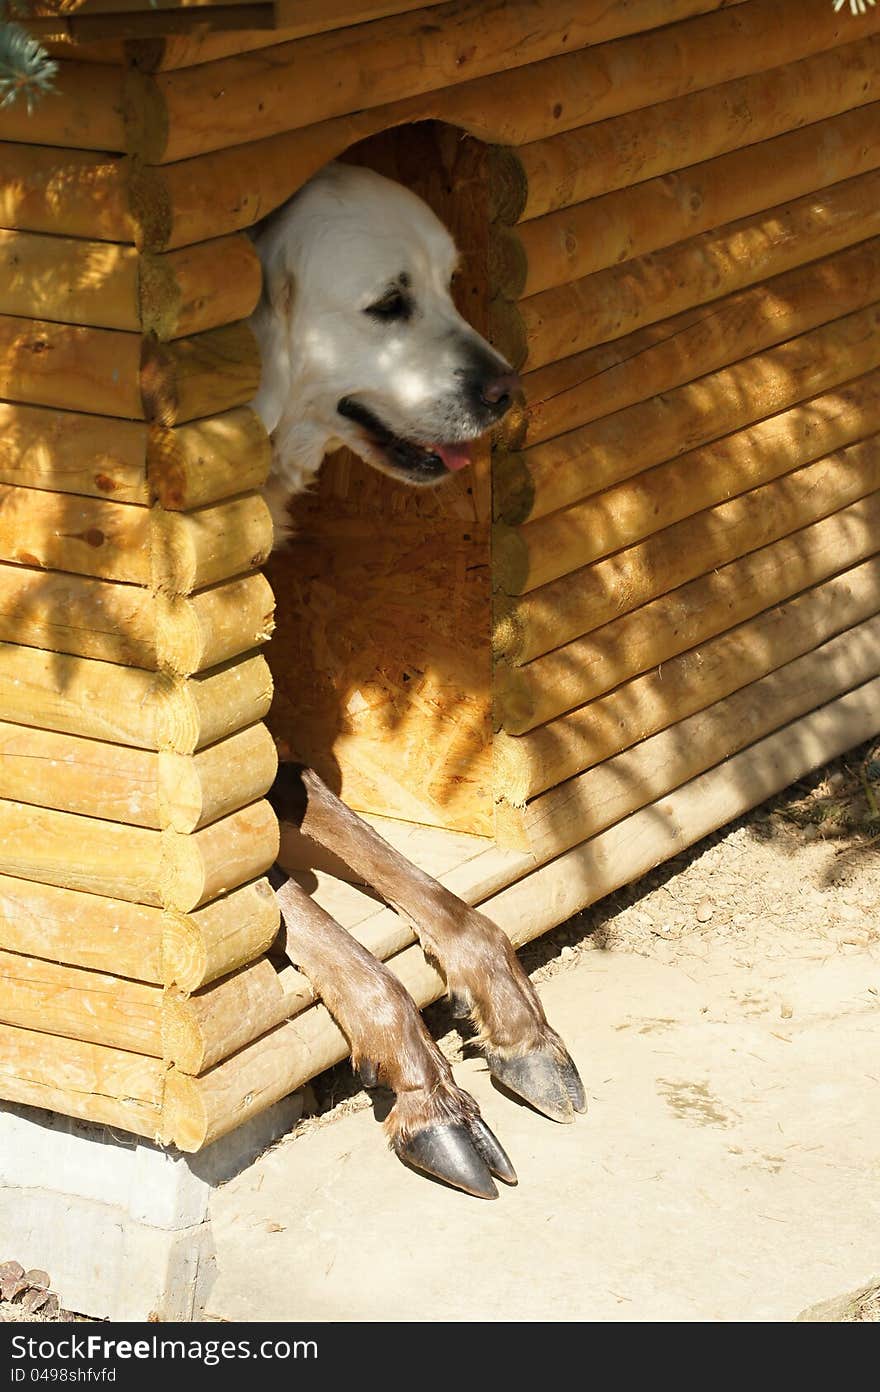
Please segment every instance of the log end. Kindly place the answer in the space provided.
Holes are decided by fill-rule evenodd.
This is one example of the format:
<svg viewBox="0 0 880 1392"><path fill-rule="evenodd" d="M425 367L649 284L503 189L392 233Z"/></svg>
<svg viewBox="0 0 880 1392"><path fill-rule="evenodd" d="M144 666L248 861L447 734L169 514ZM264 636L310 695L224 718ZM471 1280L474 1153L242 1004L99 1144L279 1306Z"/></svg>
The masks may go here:
<svg viewBox="0 0 880 1392"><path fill-rule="evenodd" d="M525 210L528 194L528 181L522 161L514 149L503 146L492 146L488 154L488 182L490 219L509 226L517 223Z"/></svg>

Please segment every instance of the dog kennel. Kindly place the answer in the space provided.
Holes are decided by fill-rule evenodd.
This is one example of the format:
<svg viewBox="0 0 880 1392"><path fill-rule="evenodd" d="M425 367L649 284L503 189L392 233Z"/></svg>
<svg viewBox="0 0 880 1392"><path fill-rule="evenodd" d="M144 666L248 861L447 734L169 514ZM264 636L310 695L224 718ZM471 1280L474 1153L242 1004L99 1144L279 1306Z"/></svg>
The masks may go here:
<svg viewBox="0 0 880 1392"><path fill-rule="evenodd" d="M123 0L36 0L32 25L60 60L54 93L0 110L0 1096L198 1150L346 1054L346 1041L298 973L269 955L279 919L265 873L278 854L279 830L267 801L279 741L313 764L400 847L523 943L880 729L880 11L835 13L830 0L422 0L246 0L214 6ZM270 561L271 527L259 490L269 464L269 443L250 408L260 369L246 320L259 295L259 266L245 231L338 155L367 162L415 187L451 225L462 248L461 307L523 371L524 402L472 468L432 493L411 492L343 455L326 462L317 490L297 503L298 540ZM422 1004L443 989L405 922L324 861L300 864L320 901L399 974Z"/></svg>

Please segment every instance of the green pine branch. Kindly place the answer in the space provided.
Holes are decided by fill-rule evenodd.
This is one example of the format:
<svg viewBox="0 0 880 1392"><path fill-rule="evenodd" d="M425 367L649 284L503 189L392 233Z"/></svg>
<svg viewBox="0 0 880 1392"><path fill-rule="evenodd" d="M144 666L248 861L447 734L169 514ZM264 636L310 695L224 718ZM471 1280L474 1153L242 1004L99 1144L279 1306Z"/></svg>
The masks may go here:
<svg viewBox="0 0 880 1392"><path fill-rule="evenodd" d="M51 59L42 45L27 33L21 24L7 18L10 13L21 15L25 9L20 0L0 0L0 108L10 105L20 97L24 98L30 113L39 97L52 90L58 69L57 63Z"/></svg>

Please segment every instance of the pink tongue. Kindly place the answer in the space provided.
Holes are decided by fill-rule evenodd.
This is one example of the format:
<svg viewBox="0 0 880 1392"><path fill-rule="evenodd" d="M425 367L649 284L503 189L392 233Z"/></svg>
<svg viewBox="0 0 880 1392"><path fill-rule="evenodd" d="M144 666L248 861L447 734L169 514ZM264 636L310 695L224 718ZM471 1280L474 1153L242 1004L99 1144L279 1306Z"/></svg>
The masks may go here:
<svg viewBox="0 0 880 1392"><path fill-rule="evenodd" d="M461 444L435 445L430 446L431 450L439 456L449 471L458 471L468 466L471 462L470 444L466 442Z"/></svg>

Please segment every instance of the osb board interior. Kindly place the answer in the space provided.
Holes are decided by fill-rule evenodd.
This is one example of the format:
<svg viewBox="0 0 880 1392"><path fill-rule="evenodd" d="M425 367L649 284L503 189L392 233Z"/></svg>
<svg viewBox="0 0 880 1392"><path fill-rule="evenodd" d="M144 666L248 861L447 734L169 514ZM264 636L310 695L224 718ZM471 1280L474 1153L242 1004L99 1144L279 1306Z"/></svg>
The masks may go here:
<svg viewBox="0 0 880 1392"><path fill-rule="evenodd" d="M491 516L488 447L481 447L474 467L430 490L415 490L386 478L343 451L325 461L315 490L294 503L297 537L267 568L277 604L277 629L268 654L277 688L269 721L274 733L321 773L353 808L481 835L492 834L490 609L489 532ZM482 146L453 131L429 123L387 133L356 148L344 158L371 166L417 190L451 228L463 255L454 293L462 313L483 332L487 321L487 215Z"/></svg>

